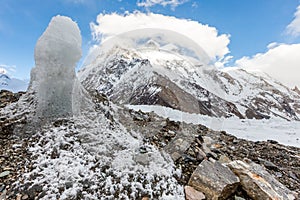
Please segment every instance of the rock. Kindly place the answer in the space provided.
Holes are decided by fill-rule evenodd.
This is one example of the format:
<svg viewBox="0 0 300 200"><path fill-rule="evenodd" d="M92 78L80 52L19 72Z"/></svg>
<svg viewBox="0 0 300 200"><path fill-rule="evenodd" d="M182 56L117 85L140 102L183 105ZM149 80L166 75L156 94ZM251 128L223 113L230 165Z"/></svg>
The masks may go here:
<svg viewBox="0 0 300 200"><path fill-rule="evenodd" d="M204 153L208 154L206 153L211 153L210 147L209 149L205 143L202 144L202 149L204 152Z"/></svg>
<svg viewBox="0 0 300 200"><path fill-rule="evenodd" d="M205 136L203 136L203 141L206 145L210 146L213 142L214 144L214 141L211 137Z"/></svg>
<svg viewBox="0 0 300 200"><path fill-rule="evenodd" d="M147 153L145 154L136 154L134 157L135 162L139 163L140 164L146 166L144 165L149 165L150 161L149 154Z"/></svg>
<svg viewBox="0 0 300 200"><path fill-rule="evenodd" d="M173 161L175 161L183 155L185 151L189 148L190 144L190 143L182 138L176 138L165 147L165 151L170 154Z"/></svg>
<svg viewBox="0 0 300 200"><path fill-rule="evenodd" d="M17 194L16 199L17 200L21 200L22 199L22 195L21 194Z"/></svg>
<svg viewBox="0 0 300 200"><path fill-rule="evenodd" d="M278 167L273 163L269 161L259 158L258 157L259 162L263 165L268 169L277 171L278 169Z"/></svg>
<svg viewBox="0 0 300 200"><path fill-rule="evenodd" d="M223 164L226 164L231 162L231 160L225 155L221 155L219 159L219 162Z"/></svg>
<svg viewBox="0 0 300 200"><path fill-rule="evenodd" d="M205 159L207 159L206 154L200 149L199 148L197 155L197 160L201 161Z"/></svg>
<svg viewBox="0 0 300 200"><path fill-rule="evenodd" d="M3 183L0 187L0 192L4 191L5 187L5 185Z"/></svg>
<svg viewBox="0 0 300 200"><path fill-rule="evenodd" d="M7 176L10 174L10 171L5 171L1 173L0 174L0 178Z"/></svg>
<svg viewBox="0 0 300 200"><path fill-rule="evenodd" d="M292 171L291 171L288 172L289 177L290 177L295 180L299 180L296 176Z"/></svg>
<svg viewBox="0 0 300 200"><path fill-rule="evenodd" d="M190 179L188 184L198 190L204 193L207 199L225 199L234 193L239 184L239 179L229 168L224 166L217 161L213 163L206 160L204 160L196 169L192 175Z"/></svg>
<svg viewBox="0 0 300 200"><path fill-rule="evenodd" d="M234 200L246 200L243 198L238 196L234 196Z"/></svg>
<svg viewBox="0 0 300 200"><path fill-rule="evenodd" d="M0 195L0 200L6 200L6 196L7 192L5 189Z"/></svg>
<svg viewBox="0 0 300 200"><path fill-rule="evenodd" d="M205 199L205 195L203 193L196 190L192 187L190 186L186 186L184 187L185 191L185 196L186 200L203 200Z"/></svg>
<svg viewBox="0 0 300 200"><path fill-rule="evenodd" d="M65 184L66 189L68 189L72 187L73 187L73 182L71 181L67 181Z"/></svg>
<svg viewBox="0 0 300 200"><path fill-rule="evenodd" d="M248 160L244 160L245 162L239 160L235 161L229 163L228 165L236 175L240 178L241 184L243 188L252 199L257 200L266 199L279 200L296 200L296 194L291 191L274 178L274 177L265 170L265 168L253 162Z"/></svg>

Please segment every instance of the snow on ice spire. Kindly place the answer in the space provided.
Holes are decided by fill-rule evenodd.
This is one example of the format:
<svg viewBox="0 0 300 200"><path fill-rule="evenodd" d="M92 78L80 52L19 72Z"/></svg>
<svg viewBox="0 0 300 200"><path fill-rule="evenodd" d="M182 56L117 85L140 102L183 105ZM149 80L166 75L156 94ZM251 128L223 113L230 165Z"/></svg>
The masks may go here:
<svg viewBox="0 0 300 200"><path fill-rule="evenodd" d="M35 68L33 68L31 75L31 87L37 94L38 103L37 106L37 113L38 117L47 118L73 116L74 90L79 87L75 84L79 84L76 77L75 70L76 64L81 56L81 38L80 31L76 23L72 21L69 17L59 16L54 16L47 28L37 42L35 49Z"/></svg>

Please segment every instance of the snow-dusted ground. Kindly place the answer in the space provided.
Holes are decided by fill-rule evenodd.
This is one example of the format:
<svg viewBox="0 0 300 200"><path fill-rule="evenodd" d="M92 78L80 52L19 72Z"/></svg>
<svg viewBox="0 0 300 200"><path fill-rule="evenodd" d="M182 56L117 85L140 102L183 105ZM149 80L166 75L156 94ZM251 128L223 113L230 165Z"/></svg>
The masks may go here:
<svg viewBox="0 0 300 200"><path fill-rule="evenodd" d="M277 141L282 144L291 146L300 147L300 122L296 121L288 121L278 118L272 118L268 120L239 119L235 117L229 118L216 118L203 115L186 113L181 111L161 106L137 105L127 105L127 107L136 110L140 110L144 112L154 112L160 116L166 118L177 121L183 121L187 123L202 124L214 130L223 130L237 137L253 141L272 140Z"/></svg>
<svg viewBox="0 0 300 200"><path fill-rule="evenodd" d="M46 193L42 199L73 199L77 198L92 199L141 199L143 194L155 199L183 199L183 188L179 185L174 177L175 174L180 175L180 171L176 170L174 165L168 156L161 153L153 146L144 144L139 133L129 133L124 127L116 125L112 129L106 118L102 114L96 113L89 113L89 116L81 116L70 119L63 125L46 127L39 132L40 141L29 149L35 158L34 163L34 170L25 175L25 181L33 181L32 185L41 185ZM146 152L140 152L142 147ZM33 180L29 177L35 177Z"/></svg>
<svg viewBox="0 0 300 200"><path fill-rule="evenodd" d="M112 125L102 112L89 112L85 114L71 118L64 118L56 121L56 125L50 124L40 128L37 133L39 140L28 150L32 153L33 171L24 174L24 182L28 183L32 186L37 185L42 187L44 192L44 196L38 198L45 199L140 199L144 196L148 196L152 199L184 199L183 187L177 183L175 176L179 176L181 172L175 168L175 166L170 157L153 146L149 144L145 144L141 135L137 132L129 132L119 123L115 113L117 108L106 107L102 104L102 108L108 111L113 115L116 122ZM4 108L3 113L10 113L14 105L18 105L21 113L23 113L28 102L23 105L21 101ZM31 133L36 133L34 128ZM26 94L24 97L31 94Z"/></svg>

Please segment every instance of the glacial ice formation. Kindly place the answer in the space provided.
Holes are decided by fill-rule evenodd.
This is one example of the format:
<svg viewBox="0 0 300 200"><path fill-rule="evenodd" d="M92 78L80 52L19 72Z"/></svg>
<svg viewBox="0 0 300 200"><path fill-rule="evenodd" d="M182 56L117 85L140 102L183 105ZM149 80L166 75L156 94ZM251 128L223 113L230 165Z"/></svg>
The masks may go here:
<svg viewBox="0 0 300 200"><path fill-rule="evenodd" d="M46 30L38 40L35 49L35 64L36 64L31 73L31 80L30 87L36 92L37 98L37 116L44 119L58 117L65 117L72 116L75 110L74 106L76 98L80 98L74 93L80 93L80 84L76 77L75 70L76 64L79 60L81 56L81 36L80 31L76 23L72 21L69 17L61 16L54 16L52 19Z"/></svg>

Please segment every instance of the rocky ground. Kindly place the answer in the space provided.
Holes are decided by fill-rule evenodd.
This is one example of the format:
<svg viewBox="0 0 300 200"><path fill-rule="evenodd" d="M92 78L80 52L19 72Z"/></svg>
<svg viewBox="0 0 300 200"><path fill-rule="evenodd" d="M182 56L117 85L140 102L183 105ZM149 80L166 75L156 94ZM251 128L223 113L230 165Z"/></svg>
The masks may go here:
<svg viewBox="0 0 300 200"><path fill-rule="evenodd" d="M23 93L24 95L24 92L13 93L9 91L5 90L1 90L0 93L0 108L2 108L11 103L18 101L18 100Z"/></svg>
<svg viewBox="0 0 300 200"><path fill-rule="evenodd" d="M215 196L220 194L219 199L231 199L239 200L262 199L263 195L269 195L270 199L276 199L270 188L267 188L269 192L263 192L250 181L259 180L255 184L267 183L270 185L282 184L287 188L281 192L288 194L291 190L296 193L300 193L300 149L298 148L281 145L274 141L255 142L239 139L227 133L214 131L202 125L190 125L172 121L158 117L154 113L147 114L130 110L124 109L120 112L119 121L126 127L132 130L139 131L144 134L144 140L145 144L150 143L170 154L177 167L182 170L182 175L175 178L185 187L186 197L191 200L195 198L202 199L211 199ZM28 150L39 139L34 136L27 136L23 134L14 134L10 131L0 132L0 200L5 199L38 199L42 192L42 188L38 185L17 187L23 184L23 179L22 174L32 170L32 156ZM16 100L13 94L6 91L0 91L0 106L5 105ZM235 175L241 177L250 175L248 179L239 183ZM205 179L205 188L199 180ZM293 199L290 195L285 199ZM244 163L249 169L243 168ZM218 191L214 194L212 190ZM276 179L281 183L276 183ZM2 127L1 130L7 130Z"/></svg>

